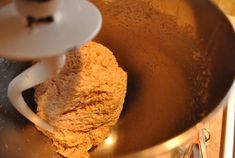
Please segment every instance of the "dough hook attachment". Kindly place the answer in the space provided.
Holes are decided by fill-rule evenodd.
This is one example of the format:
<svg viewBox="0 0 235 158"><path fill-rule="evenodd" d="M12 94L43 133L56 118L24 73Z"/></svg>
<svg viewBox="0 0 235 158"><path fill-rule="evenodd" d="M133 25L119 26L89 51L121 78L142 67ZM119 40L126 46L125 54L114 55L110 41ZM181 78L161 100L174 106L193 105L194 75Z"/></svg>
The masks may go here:
<svg viewBox="0 0 235 158"><path fill-rule="evenodd" d="M9 99L15 108L23 115L29 120L39 127L50 132L52 132L54 128L45 121L43 120L32 112L32 111L27 105L24 100L22 96L22 92L43 82L47 80L54 75L58 73L58 72L63 66L65 62L65 55L61 55L59 56L53 57L46 59L40 61L20 74L11 81L8 87L8 95Z"/></svg>
<svg viewBox="0 0 235 158"><path fill-rule="evenodd" d="M30 121L40 128L51 132L55 129L45 121L36 115L26 104L22 96L22 92L47 80L57 73L62 69L65 62L65 52L73 48L79 47L83 44L91 40L99 31L101 27L102 19L100 12L93 4L86 0L70 0L66 1L58 0L15 0L14 3L9 4L0 9L0 56L3 57L15 60L38 60L39 62L35 64L20 74L10 82L8 89L8 96L10 101L15 108Z"/></svg>

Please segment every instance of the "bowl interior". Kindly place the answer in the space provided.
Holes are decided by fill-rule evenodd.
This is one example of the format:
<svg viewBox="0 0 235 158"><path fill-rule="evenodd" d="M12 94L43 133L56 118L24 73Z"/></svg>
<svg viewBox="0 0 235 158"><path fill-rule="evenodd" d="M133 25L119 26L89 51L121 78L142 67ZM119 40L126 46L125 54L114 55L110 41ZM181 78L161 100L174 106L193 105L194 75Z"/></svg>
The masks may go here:
<svg viewBox="0 0 235 158"><path fill-rule="evenodd" d="M130 1L122 0L92 0L102 12L103 18L103 26L101 31L95 40L103 44L113 51L120 65L128 74L128 83L127 94L123 110L121 114L120 120L111 132L109 137L112 139L112 143L104 143L91 151L91 157L109 157L121 156L140 151L159 144L176 136L193 126L200 121L215 108L224 97L231 85L235 74L235 38L231 27L223 14L219 11L209 2L202 0L195 1L169 2L153 0ZM0 59L1 84L0 85L0 155L8 155L5 157L59 157L54 151L49 140L34 128L34 126L17 113L10 104L6 96L6 92L8 84L13 77L29 66L29 63L13 62L4 59ZM33 101L33 90L29 90L24 93L25 98L35 111L36 106Z"/></svg>

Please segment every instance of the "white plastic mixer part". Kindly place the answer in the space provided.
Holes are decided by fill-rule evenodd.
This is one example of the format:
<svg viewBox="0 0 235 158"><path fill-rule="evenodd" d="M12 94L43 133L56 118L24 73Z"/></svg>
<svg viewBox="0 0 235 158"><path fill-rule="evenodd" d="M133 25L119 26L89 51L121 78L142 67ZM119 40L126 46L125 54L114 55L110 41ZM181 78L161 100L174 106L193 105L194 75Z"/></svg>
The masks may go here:
<svg viewBox="0 0 235 158"><path fill-rule="evenodd" d="M24 17L31 16L37 18L41 18L49 16L54 14L61 6L62 0L49 0L45 1L35 0L15 0L15 5L17 10L21 15L26 16Z"/></svg>
<svg viewBox="0 0 235 158"><path fill-rule="evenodd" d="M71 49L75 47L78 47L94 38L99 31L101 27L102 19L101 14L97 8L90 2L86 0L67 0L62 2L61 7L53 14L54 22L50 23L44 23L36 25L33 27L27 27L27 22L26 17L19 14L13 2L12 3L0 9L0 56L17 60L30 60L34 59L45 58L62 54Z"/></svg>

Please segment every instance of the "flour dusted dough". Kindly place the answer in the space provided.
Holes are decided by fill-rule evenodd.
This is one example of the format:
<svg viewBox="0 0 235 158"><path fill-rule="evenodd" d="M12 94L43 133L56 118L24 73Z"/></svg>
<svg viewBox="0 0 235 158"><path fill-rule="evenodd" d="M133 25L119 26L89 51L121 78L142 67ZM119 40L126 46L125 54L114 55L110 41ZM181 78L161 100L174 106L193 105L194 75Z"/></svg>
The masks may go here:
<svg viewBox="0 0 235 158"><path fill-rule="evenodd" d="M81 48L67 53L66 63L62 71L58 75L44 83L36 87L35 95L35 99L38 105L37 114L56 128L56 130L52 133L40 130L51 139L57 150L57 152L66 157L73 158L84 158L89 157L88 150L95 146L99 145L107 136L111 127L115 125L118 120L123 105L126 92L127 82L127 74L119 67L117 62L111 51L102 45L94 42L90 42Z"/></svg>

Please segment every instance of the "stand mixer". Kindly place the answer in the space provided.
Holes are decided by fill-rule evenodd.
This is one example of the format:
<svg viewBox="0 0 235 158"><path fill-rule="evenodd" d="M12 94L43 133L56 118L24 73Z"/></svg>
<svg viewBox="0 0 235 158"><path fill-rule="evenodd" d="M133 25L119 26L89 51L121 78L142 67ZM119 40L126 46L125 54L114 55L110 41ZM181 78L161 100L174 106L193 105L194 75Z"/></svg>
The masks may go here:
<svg viewBox="0 0 235 158"><path fill-rule="evenodd" d="M22 96L22 92L45 81L60 71L65 62L65 52L71 49L78 47L94 38L101 28L102 18L98 9L91 3L85 0L70 0L66 1L60 0L15 0L14 3L9 4L0 9L0 56L10 59L17 60L26 60L28 61L37 60L38 62L23 72L11 81L8 87L8 96L11 103L20 113L37 126L42 129L52 132L54 128L35 114L26 104Z"/></svg>
<svg viewBox="0 0 235 158"><path fill-rule="evenodd" d="M219 131L219 123L215 122L215 126L204 124L212 117L229 102L234 105L234 100L228 98L232 89L234 89L235 60L235 41L234 30L225 15L208 0L174 0L170 1L152 0L88 0L98 7L102 14L102 28L94 41L103 45L112 50L119 64L128 74L128 88L123 111L118 123L110 133L110 137L96 148L90 152L91 157L99 158L114 157L138 157L179 158L185 155L185 151L189 151L198 138L204 143L205 135L200 129L207 128L212 135L207 149L208 158L212 152L214 157L223 155L219 148L211 148L218 139L217 135L223 135ZM0 36L1 40L0 45L1 56L11 59L26 60L40 60L37 64L30 68L31 77L26 81L29 72L22 76L20 87L14 86L11 94L19 98L21 91L38 83L57 72L62 67L64 59L62 54L75 46L79 46L78 42L58 51L50 51L44 54L39 49L49 50L49 47L58 49L76 35L77 38L82 36L71 30L74 25L67 25L68 33L62 35L62 31L58 31L61 20L68 20L73 14L63 19L62 8L73 0L62 1L56 5L57 10L53 12L53 17L49 15L38 16L26 15L19 11L22 16L21 20L14 18L7 18L3 11L7 8L0 8ZM51 141L43 135L31 124L18 114L7 98L7 90L9 82L29 65L25 63L6 61L2 59L0 63L0 95L0 154L10 158L41 157L59 157L52 146ZM20 38L20 28L27 28L27 32L37 33L42 27L46 29L53 25L57 25L50 32L57 31L52 37L48 32L43 40L34 40L30 45L26 44L23 48L32 47L39 47L33 51L29 51L28 56L13 57L12 53L18 52L25 53L27 51L20 51L21 47L12 50L16 45L11 43L16 39L20 39L16 44L23 42ZM37 108L33 105L34 92L29 90L23 93L25 100L32 110ZM63 36L63 42L52 46L59 35ZM82 6L81 1L77 0L76 11ZM3 36L9 29L12 30L10 36ZM8 50L3 44L5 40L10 45ZM74 11L75 5L70 5L69 11ZM23 25L15 30L11 28L19 24ZM15 8L7 12L8 17L12 11L17 12ZM54 130L50 125L43 129ZM232 128L227 127L228 133L232 133ZM226 119L230 124L235 119ZM47 3L41 0L35 4ZM39 54L43 57L31 57ZM7 20L10 25L3 25ZM75 28L79 28L83 26L78 24ZM213 132L214 126L216 130L216 136ZM95 25L87 25L85 29ZM27 4L34 1L28 0ZM198 137L200 133L204 137ZM226 138L233 140L231 136ZM196 144L197 150L200 144ZM216 155L216 151L222 154ZM229 107L228 111L233 112ZM232 150L226 153L230 154ZM49 46L46 48L47 42Z"/></svg>

